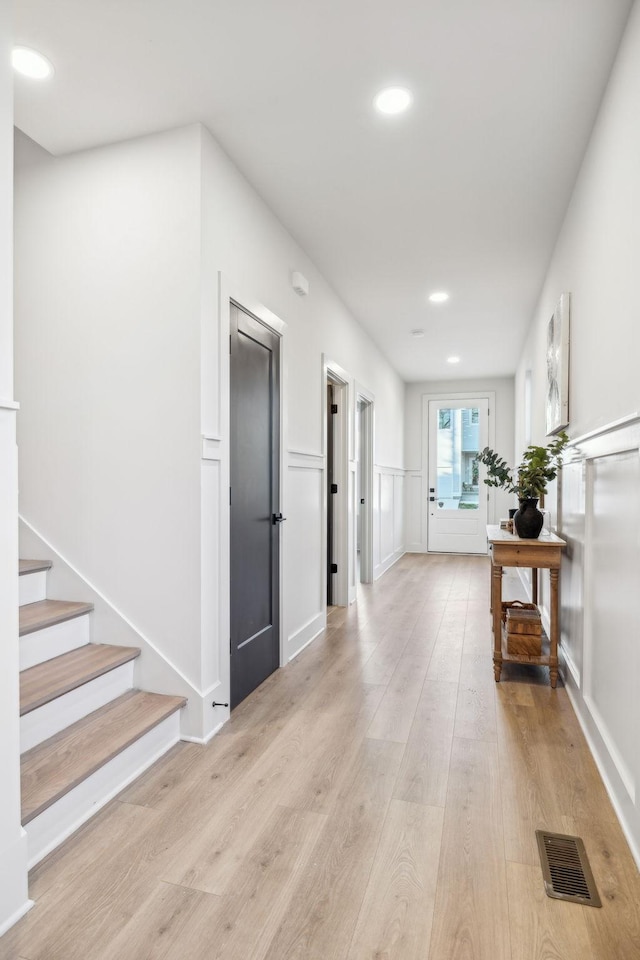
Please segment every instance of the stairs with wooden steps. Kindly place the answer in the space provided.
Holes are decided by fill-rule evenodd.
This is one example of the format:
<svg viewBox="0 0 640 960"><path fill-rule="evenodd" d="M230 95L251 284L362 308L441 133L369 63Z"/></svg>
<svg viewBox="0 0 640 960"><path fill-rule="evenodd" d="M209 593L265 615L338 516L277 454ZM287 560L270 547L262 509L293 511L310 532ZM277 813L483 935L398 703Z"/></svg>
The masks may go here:
<svg viewBox="0 0 640 960"><path fill-rule="evenodd" d="M34 865L170 748L179 738L179 713L185 698L142 692L134 688L134 662L140 653L138 648L90 643L90 620L92 604L46 599L46 574L51 565L48 561L20 560L20 695L22 774L22 821L28 835L30 867Z"/></svg>

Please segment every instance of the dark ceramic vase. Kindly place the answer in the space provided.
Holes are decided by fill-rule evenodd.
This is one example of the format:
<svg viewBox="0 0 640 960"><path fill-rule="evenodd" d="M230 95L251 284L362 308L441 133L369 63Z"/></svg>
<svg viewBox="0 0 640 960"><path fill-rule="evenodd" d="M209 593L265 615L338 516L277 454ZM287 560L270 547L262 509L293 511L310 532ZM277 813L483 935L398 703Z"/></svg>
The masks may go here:
<svg viewBox="0 0 640 960"><path fill-rule="evenodd" d="M518 501L520 505L513 519L515 529L519 537L526 539L535 539L539 537L544 521L543 513L537 507L538 499L529 498Z"/></svg>

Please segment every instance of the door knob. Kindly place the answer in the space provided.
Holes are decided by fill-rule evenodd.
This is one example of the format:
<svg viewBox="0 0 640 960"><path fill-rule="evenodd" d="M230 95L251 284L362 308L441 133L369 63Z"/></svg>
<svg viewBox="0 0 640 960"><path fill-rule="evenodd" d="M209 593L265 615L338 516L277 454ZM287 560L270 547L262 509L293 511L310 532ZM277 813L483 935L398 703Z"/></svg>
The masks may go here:
<svg viewBox="0 0 640 960"><path fill-rule="evenodd" d="M283 522L288 518L284 517L283 517L282 513L274 514L276 513L272 514L272 524L275 525Z"/></svg>

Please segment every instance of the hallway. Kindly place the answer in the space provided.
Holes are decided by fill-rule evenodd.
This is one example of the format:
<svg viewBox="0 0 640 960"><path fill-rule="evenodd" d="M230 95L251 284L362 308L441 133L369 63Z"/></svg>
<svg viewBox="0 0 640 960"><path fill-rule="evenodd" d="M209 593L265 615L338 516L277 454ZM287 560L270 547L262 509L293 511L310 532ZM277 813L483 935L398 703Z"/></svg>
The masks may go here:
<svg viewBox="0 0 640 960"><path fill-rule="evenodd" d="M637 960L640 956L640 878L563 687L551 691L545 671L512 666L497 686L493 680L488 602L489 570L487 558L406 554L379 582L360 588L357 607L332 609L328 630L285 669L276 672L234 712L231 720L206 748L183 742L32 872L30 888L36 907L0 941L0 960L294 960ZM534 833L536 827L583 836L604 907L600 910L547 899L544 893Z"/></svg>

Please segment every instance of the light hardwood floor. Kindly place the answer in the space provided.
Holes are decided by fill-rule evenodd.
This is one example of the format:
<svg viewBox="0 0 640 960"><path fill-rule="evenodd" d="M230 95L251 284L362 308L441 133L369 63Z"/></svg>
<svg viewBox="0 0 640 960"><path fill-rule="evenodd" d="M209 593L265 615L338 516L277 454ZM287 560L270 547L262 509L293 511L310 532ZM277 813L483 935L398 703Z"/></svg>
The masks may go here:
<svg viewBox="0 0 640 960"><path fill-rule="evenodd" d="M356 607L332 610L327 631L285 670L278 671L240 707L208 748L183 743L33 871L31 879L32 911L0 941L0 960L384 960L640 960L640 879L563 687L551 691L546 670L510 666L497 686L493 679L488 601L489 571L487 558L406 556L376 584L362 589ZM604 905L601 910L550 900L544 893L534 835L535 828L579 834L584 839Z"/></svg>

